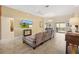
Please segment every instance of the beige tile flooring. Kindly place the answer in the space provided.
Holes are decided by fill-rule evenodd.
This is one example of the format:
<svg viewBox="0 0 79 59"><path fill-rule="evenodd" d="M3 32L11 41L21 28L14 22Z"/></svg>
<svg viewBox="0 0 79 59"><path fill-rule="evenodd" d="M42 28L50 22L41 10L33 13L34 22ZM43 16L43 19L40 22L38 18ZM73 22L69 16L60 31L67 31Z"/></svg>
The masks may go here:
<svg viewBox="0 0 79 59"><path fill-rule="evenodd" d="M56 33L55 36L55 38L53 38L50 40L46 42L40 46L38 47L34 50L30 47L27 45L22 43L22 38L18 39L13 39L8 41L7 39L5 40L0 40L0 53L3 54L64 54L65 52L65 34L63 33Z"/></svg>

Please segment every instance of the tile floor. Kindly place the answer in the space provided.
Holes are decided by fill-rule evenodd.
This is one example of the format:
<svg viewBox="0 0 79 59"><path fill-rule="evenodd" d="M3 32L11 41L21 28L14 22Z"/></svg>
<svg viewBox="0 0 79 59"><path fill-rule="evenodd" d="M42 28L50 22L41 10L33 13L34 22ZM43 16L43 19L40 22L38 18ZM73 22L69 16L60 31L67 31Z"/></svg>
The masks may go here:
<svg viewBox="0 0 79 59"><path fill-rule="evenodd" d="M4 40L0 40L0 54L64 54L65 52L65 43L66 45L65 40L65 34L63 33L56 33L55 36L55 38L53 38L50 40L46 42L40 46L38 47L34 50L30 47L27 45L22 43L22 38L18 39L14 39L8 40L9 39Z"/></svg>

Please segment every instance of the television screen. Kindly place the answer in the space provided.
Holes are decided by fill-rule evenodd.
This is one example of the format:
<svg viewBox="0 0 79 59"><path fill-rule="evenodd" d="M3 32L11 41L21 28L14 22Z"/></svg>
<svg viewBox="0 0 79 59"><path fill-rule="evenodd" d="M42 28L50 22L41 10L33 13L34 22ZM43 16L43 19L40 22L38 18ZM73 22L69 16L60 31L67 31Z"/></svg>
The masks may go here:
<svg viewBox="0 0 79 59"><path fill-rule="evenodd" d="M28 28L32 27L32 20L21 20L20 24L21 26L21 28Z"/></svg>

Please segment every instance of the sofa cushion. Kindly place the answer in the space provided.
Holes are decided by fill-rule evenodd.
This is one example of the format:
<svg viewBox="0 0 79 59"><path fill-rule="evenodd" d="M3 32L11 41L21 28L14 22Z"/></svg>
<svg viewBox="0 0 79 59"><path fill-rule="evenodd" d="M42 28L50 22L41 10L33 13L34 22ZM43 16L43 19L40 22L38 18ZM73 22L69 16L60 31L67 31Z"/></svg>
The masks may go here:
<svg viewBox="0 0 79 59"><path fill-rule="evenodd" d="M35 39L35 35L31 35L26 37L29 37L27 38Z"/></svg>
<svg viewBox="0 0 79 59"><path fill-rule="evenodd" d="M33 47L37 46L41 43L45 41L50 39L52 34L51 35L51 31L46 31L48 32L41 32L34 35L29 36L25 36L24 39L25 42L29 44L29 45Z"/></svg>
<svg viewBox="0 0 79 59"><path fill-rule="evenodd" d="M40 44L43 40L43 32L39 32L41 33L37 33L35 36L36 41L36 45Z"/></svg>
<svg viewBox="0 0 79 59"><path fill-rule="evenodd" d="M24 37L26 41L27 40L28 40L32 42L35 40L35 35L30 35L32 36L28 36Z"/></svg>

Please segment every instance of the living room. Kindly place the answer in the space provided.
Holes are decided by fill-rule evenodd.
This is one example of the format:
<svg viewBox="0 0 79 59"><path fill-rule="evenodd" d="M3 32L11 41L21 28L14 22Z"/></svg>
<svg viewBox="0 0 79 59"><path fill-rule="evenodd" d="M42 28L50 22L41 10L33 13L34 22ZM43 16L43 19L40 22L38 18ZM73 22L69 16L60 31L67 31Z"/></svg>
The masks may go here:
<svg viewBox="0 0 79 59"><path fill-rule="evenodd" d="M73 17L74 17L75 13L78 17L79 12L78 9L79 11L79 6L75 6L73 5L69 6L65 5L50 5L52 6L48 5L22 5L24 6L20 5L3 5L1 6L0 7L0 11L1 9L0 16L1 16L0 19L1 22L0 29L1 27L0 32L1 35L0 46L1 44L0 48L1 48L0 52L3 53L17 53L34 54L64 54L65 52L66 45L65 38L65 34L66 32L72 30L69 27L69 19ZM29 43L29 40L31 40L34 42L30 43L31 41ZM35 41L36 40L38 41Z"/></svg>

